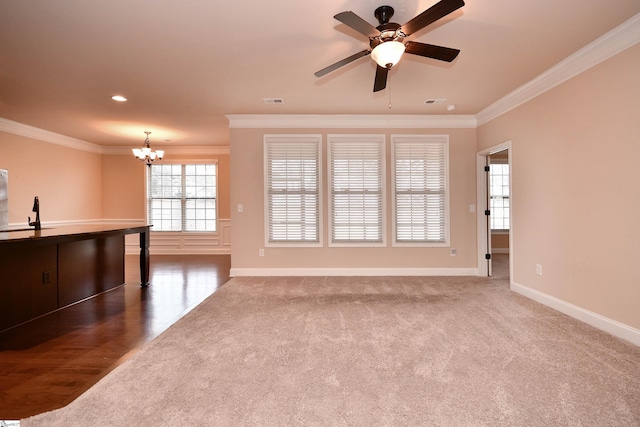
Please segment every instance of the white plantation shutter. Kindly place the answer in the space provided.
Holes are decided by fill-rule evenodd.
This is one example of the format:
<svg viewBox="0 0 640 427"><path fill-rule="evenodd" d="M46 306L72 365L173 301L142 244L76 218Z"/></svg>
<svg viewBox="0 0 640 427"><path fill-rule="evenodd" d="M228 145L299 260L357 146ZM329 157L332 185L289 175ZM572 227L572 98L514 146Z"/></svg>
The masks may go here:
<svg viewBox="0 0 640 427"><path fill-rule="evenodd" d="M165 164L152 164L148 169L148 187L147 207L149 223L153 224L153 231L216 231L217 213L216 199L217 191L217 177L216 164Z"/></svg>
<svg viewBox="0 0 640 427"><path fill-rule="evenodd" d="M329 135L330 193L331 244L384 244L384 239L384 136L378 135L359 135L355 136L341 135Z"/></svg>
<svg viewBox="0 0 640 427"><path fill-rule="evenodd" d="M432 135L396 135L392 137L393 144L394 186L394 205L395 215L394 230L396 243L425 243L444 244L448 242L448 141L446 136Z"/></svg>
<svg viewBox="0 0 640 427"><path fill-rule="evenodd" d="M299 135L293 135L281 136L275 135L265 135L265 182L267 243L320 243L320 136Z"/></svg>

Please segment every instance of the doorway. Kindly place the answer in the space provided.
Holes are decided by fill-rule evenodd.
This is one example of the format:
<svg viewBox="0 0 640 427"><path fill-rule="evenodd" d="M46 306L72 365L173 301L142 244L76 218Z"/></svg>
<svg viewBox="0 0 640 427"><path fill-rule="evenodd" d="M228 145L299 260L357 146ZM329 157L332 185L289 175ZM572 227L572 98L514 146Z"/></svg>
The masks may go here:
<svg viewBox="0 0 640 427"><path fill-rule="evenodd" d="M513 234L511 182L512 155L511 140L477 153L477 188L478 272L478 276L493 276L494 259L499 256L501 264L505 264L503 258L508 257L509 273L510 278L513 264L512 250L513 246Z"/></svg>

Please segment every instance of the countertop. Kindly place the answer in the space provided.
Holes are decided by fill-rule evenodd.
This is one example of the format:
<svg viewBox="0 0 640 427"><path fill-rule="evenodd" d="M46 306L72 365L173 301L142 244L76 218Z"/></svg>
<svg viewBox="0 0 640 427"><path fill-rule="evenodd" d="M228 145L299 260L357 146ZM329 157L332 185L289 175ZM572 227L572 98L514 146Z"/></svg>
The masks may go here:
<svg viewBox="0 0 640 427"><path fill-rule="evenodd" d="M50 227L44 226L41 230L27 229L0 231L0 244L7 243L35 241L51 241L80 240L84 238L91 238L119 234L129 234L146 232L151 225L129 224L77 224L75 225L52 226Z"/></svg>

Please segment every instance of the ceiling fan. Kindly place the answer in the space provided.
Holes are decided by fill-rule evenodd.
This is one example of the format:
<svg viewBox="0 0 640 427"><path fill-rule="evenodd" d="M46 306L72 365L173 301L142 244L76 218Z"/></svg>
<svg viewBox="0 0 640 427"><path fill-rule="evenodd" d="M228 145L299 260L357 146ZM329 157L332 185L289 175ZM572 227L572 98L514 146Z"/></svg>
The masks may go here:
<svg viewBox="0 0 640 427"><path fill-rule="evenodd" d="M369 38L370 48L359 52L314 73L317 77L321 77L360 58L370 54L377 64L373 91L375 92L385 89L389 70L399 61L403 53L407 53L449 62L453 61L461 50L411 41L403 42L406 37L460 8L465 4L463 0L442 0L412 19L402 26L389 21L395 12L391 6L380 6L373 12L381 25L375 27L351 11L342 12L334 16L334 18Z"/></svg>

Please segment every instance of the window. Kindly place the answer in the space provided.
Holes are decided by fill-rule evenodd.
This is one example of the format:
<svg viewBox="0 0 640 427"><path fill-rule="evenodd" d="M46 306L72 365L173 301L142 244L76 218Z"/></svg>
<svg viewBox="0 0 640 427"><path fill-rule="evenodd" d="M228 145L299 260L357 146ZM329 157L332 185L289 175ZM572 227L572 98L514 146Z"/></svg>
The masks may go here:
<svg viewBox="0 0 640 427"><path fill-rule="evenodd" d="M266 244L285 244L318 246L320 242L320 207L321 203L320 182L320 151L321 135L264 135L265 186Z"/></svg>
<svg viewBox="0 0 640 427"><path fill-rule="evenodd" d="M385 245L384 232L385 210L384 203L385 142L383 135L329 135L330 195L331 245Z"/></svg>
<svg viewBox="0 0 640 427"><path fill-rule="evenodd" d="M148 169L148 213L148 219L153 226L152 231L216 231L217 208L216 204L217 172L217 164L152 164Z"/></svg>
<svg viewBox="0 0 640 427"><path fill-rule="evenodd" d="M508 163L492 163L497 160L491 159L490 170L489 174L490 178L490 220L492 230L508 230L510 227L509 208L510 204L509 193L509 167Z"/></svg>
<svg viewBox="0 0 640 427"><path fill-rule="evenodd" d="M392 135L393 146L394 210L394 244L448 245L448 137L440 135Z"/></svg>

